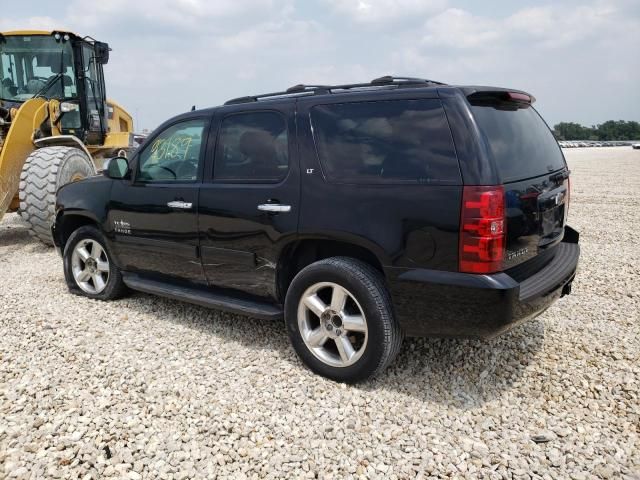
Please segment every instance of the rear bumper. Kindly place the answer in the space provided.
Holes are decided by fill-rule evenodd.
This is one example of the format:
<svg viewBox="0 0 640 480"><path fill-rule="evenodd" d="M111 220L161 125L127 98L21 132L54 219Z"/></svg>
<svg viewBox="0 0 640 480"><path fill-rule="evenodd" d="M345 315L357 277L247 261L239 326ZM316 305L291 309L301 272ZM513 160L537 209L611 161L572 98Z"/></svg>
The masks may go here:
<svg viewBox="0 0 640 480"><path fill-rule="evenodd" d="M567 226L564 241L555 247L553 258L541 269L520 283L506 273L480 275L420 269L386 269L396 315L407 336L433 336L490 338L540 314L560 297L571 292L571 285L576 273L580 252L577 233Z"/></svg>

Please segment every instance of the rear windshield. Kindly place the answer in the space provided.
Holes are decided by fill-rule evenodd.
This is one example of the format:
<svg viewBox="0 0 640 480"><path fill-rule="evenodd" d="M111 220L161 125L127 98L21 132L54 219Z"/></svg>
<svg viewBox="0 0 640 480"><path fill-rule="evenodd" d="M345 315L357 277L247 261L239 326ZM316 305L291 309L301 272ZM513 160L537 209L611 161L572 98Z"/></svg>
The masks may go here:
<svg viewBox="0 0 640 480"><path fill-rule="evenodd" d="M491 106L472 106L472 111L479 126L486 138L500 175L504 182L508 182L537 176L561 169L565 166L564 160L558 144L548 127L533 107L521 108L514 110L500 110Z"/></svg>
<svg viewBox="0 0 640 480"><path fill-rule="evenodd" d="M339 183L378 184L383 183L460 184L461 178L451 134L443 108L439 100L433 99L418 100L397 100L373 102L361 102L321 105L312 108L311 117L315 141L325 176L330 181Z"/></svg>

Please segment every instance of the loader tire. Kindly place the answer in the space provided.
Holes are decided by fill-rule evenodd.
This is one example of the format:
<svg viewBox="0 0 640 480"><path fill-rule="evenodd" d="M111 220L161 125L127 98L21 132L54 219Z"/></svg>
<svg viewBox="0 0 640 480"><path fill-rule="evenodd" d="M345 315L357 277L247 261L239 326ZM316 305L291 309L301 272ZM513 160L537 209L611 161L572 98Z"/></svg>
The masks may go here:
<svg viewBox="0 0 640 480"><path fill-rule="evenodd" d="M94 175L96 171L92 161L82 150L73 147L59 146L53 146L35 150L27 159L22 170L19 187L20 215L29 226L29 233L48 245L53 245L50 228L54 215L56 192L63 185Z"/></svg>

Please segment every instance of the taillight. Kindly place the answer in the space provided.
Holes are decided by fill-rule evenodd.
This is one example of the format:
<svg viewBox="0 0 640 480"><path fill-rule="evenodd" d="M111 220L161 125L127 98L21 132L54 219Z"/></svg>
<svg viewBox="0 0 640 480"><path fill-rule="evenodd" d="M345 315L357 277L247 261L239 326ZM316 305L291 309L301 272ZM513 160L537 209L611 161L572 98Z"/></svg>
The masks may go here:
<svg viewBox="0 0 640 480"><path fill-rule="evenodd" d="M503 267L506 228L505 217L505 201L504 188L500 186L464 186L461 214L459 249L459 271L470 273L489 273L500 271Z"/></svg>

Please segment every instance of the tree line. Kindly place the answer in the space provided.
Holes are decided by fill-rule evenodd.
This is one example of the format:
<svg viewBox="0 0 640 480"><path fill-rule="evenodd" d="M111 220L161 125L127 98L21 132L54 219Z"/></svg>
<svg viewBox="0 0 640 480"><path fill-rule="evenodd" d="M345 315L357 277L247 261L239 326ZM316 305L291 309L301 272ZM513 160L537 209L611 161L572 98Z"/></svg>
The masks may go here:
<svg viewBox="0 0 640 480"><path fill-rule="evenodd" d="M610 120L598 125L587 127L571 122L563 122L559 123L553 127L553 132L557 140L594 140L598 141L635 140L640 140L640 123L635 121L626 121L622 120L616 121Z"/></svg>

